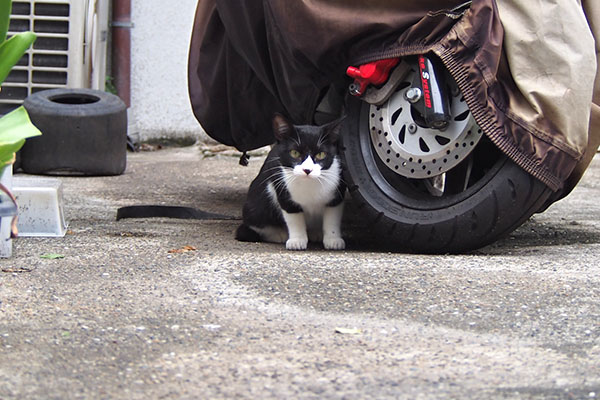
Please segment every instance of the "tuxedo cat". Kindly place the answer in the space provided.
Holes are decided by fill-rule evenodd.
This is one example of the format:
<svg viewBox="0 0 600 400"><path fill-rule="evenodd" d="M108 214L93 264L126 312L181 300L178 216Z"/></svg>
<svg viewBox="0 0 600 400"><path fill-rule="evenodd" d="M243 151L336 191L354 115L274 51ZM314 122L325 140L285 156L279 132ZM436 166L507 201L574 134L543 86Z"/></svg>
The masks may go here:
<svg viewBox="0 0 600 400"><path fill-rule="evenodd" d="M281 115L276 115L273 120L273 130L277 142L268 155L258 175L251 184L243 211L243 222L236 232L236 239L241 241L285 243L288 250L305 250L309 241L322 241L325 249L338 250L346 248L341 233L341 224L343 208L343 200L346 188L341 176L342 167L338 151L338 142L341 126L340 120L323 126L294 126Z"/></svg>

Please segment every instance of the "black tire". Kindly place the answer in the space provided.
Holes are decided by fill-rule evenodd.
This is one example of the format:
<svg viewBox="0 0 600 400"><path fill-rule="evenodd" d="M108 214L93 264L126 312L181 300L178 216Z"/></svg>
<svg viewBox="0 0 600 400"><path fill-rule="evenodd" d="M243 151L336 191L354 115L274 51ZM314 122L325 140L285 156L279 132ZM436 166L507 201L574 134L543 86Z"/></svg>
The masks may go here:
<svg viewBox="0 0 600 400"><path fill-rule="evenodd" d="M28 140L21 150L21 167L25 172L35 174L50 174L115 175L123 173L126 166L127 128L127 112L125 104L119 97L102 91L87 89L54 89L34 93L23 102L33 124L42 132L42 136Z"/></svg>
<svg viewBox="0 0 600 400"><path fill-rule="evenodd" d="M344 176L361 217L366 222L365 239L376 238L379 243L398 251L429 253L457 253L476 249L493 242L514 230L524 222L542 206L552 192L548 187L527 173L504 155L487 139L483 138L469 157L474 157L474 166L477 170L466 189L438 197L433 196L420 188L418 181L402 177L388 169L373 150L369 133L368 118L369 109L367 104L350 98L347 111L348 117L343 139L345 172ZM461 163L453 169L461 169ZM447 173L452 178L452 170Z"/></svg>

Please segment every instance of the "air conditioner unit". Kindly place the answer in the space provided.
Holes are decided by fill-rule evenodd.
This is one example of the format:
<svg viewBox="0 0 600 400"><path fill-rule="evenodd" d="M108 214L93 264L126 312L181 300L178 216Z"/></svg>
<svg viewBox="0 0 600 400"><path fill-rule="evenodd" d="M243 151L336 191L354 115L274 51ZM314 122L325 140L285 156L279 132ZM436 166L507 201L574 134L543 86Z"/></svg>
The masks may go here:
<svg viewBox="0 0 600 400"><path fill-rule="evenodd" d="M38 36L31 48L13 69L3 84L0 93L0 115L6 114L21 105L24 99L34 92L54 88L89 88L103 90L105 85L108 20L108 0L13 0L8 36L17 32L32 31Z"/></svg>

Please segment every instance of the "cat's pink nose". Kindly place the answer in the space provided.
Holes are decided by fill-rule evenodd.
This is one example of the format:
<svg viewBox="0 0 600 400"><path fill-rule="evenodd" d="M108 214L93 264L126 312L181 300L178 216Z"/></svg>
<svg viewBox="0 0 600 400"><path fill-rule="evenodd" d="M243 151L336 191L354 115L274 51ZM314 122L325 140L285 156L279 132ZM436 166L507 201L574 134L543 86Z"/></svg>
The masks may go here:
<svg viewBox="0 0 600 400"><path fill-rule="evenodd" d="M306 174L307 175L308 175L313 171L310 169L303 169L303 170Z"/></svg>

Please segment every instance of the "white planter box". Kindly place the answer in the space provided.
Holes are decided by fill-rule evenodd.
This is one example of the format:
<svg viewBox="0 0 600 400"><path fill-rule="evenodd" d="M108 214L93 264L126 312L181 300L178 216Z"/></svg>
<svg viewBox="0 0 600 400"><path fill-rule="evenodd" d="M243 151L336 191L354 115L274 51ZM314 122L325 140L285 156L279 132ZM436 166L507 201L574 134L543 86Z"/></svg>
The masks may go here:
<svg viewBox="0 0 600 400"><path fill-rule="evenodd" d="M9 258L12 254L12 241L10 237L11 229L12 215L7 215L5 216L0 216L0 258ZM10 190L12 190L12 165L9 165L0 172L0 181L4 186ZM13 205L12 201L4 193L0 191L0 196L2 196L2 202L5 206L8 204ZM16 213L16 210L12 211Z"/></svg>
<svg viewBox="0 0 600 400"><path fill-rule="evenodd" d="M28 177L18 176L14 178L12 192L17 199L19 219L17 225L20 237L64 237L66 233L67 227L64 216L63 207L62 184L60 180L56 178Z"/></svg>

